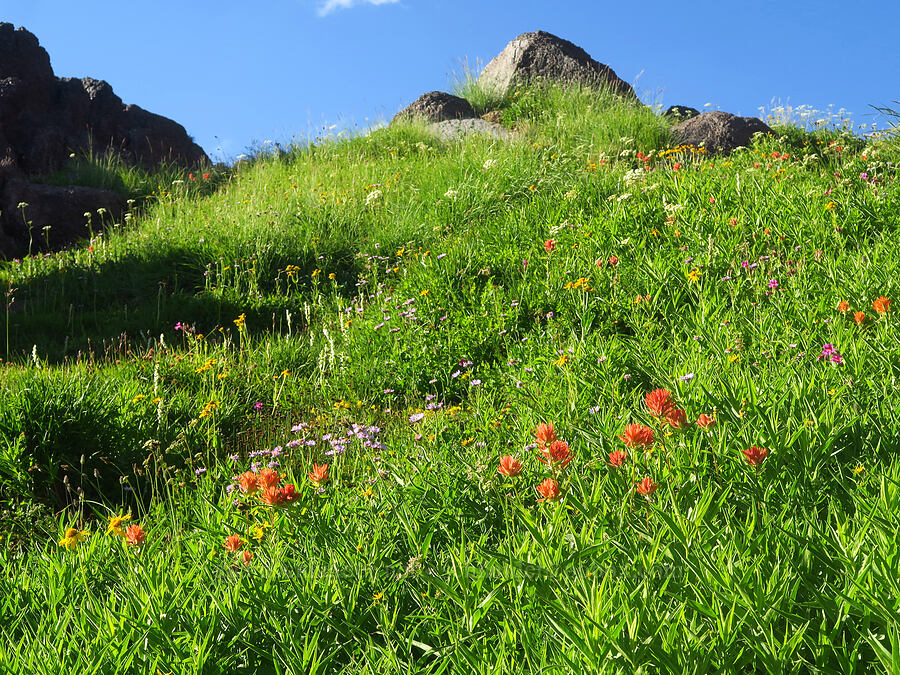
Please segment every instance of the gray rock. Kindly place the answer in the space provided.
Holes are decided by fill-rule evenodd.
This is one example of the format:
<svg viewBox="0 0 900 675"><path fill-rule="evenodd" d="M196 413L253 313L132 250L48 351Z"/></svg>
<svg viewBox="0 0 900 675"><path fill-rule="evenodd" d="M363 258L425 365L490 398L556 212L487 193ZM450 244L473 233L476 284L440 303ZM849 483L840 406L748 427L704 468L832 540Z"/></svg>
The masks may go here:
<svg viewBox="0 0 900 675"><path fill-rule="evenodd" d="M669 119L672 123L676 123L699 116L701 114L699 110L687 106L675 105L670 107L663 113L663 117Z"/></svg>
<svg viewBox="0 0 900 675"><path fill-rule="evenodd" d="M536 80L544 80L558 82L572 82L608 89L626 98L638 100L631 86L619 78L611 68L593 59L584 50L570 42L543 31L521 34L510 42L499 55L486 65L479 78L479 84L487 90L504 96L515 86Z"/></svg>
<svg viewBox="0 0 900 675"><path fill-rule="evenodd" d="M704 146L708 152L726 154L738 147L748 147L755 133L772 133L772 129L758 118L740 117L721 111L711 111L672 126L670 132L677 143L683 145Z"/></svg>
<svg viewBox="0 0 900 675"><path fill-rule="evenodd" d="M106 190L77 186L57 186L34 183L19 178L5 179L0 190L0 252L8 256L19 256L29 253L29 239L32 252L62 248L89 234L85 212L91 212L94 233L101 231L101 223L120 218L126 203L124 198L116 193ZM108 212L102 217L96 213L101 207ZM20 209L20 203L28 204Z"/></svg>
<svg viewBox="0 0 900 675"><path fill-rule="evenodd" d="M471 106L467 100L448 93L437 91L433 91L422 95L418 99L395 115L392 121L415 118L420 118L430 122L439 122L456 119L472 118L476 116Z"/></svg>
<svg viewBox="0 0 900 675"><path fill-rule="evenodd" d="M452 141L465 138L475 134L485 135L504 140L511 138L514 134L499 124L490 122L479 118L467 118L469 119L448 120L431 124L430 129L443 141Z"/></svg>

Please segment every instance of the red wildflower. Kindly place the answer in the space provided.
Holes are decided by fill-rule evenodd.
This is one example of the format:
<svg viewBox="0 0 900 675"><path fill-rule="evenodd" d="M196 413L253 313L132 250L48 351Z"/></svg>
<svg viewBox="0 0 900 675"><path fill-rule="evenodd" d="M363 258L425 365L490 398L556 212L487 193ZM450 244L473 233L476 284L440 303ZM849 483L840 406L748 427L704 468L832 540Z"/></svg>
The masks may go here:
<svg viewBox="0 0 900 675"><path fill-rule="evenodd" d="M308 477L311 483L317 487L320 487L329 481L328 470L328 464L319 465L314 463L312 471L308 472Z"/></svg>
<svg viewBox="0 0 900 675"><path fill-rule="evenodd" d="M653 430L640 424L630 424L625 428L624 435L618 437L630 448L650 447L654 441L654 435Z"/></svg>
<svg viewBox="0 0 900 675"><path fill-rule="evenodd" d="M224 546L228 551L234 553L238 551L243 545L243 541L240 536L236 534L233 534L225 538Z"/></svg>
<svg viewBox="0 0 900 675"><path fill-rule="evenodd" d="M891 302L886 296L881 296L873 302L873 309L880 314L886 314L890 306Z"/></svg>
<svg viewBox="0 0 900 675"><path fill-rule="evenodd" d="M498 468L498 473L506 476L513 477L517 476L521 473L522 467L522 462L512 455L508 455L501 458Z"/></svg>
<svg viewBox="0 0 900 675"><path fill-rule="evenodd" d="M839 312L844 313L848 311L850 307L849 303L845 300L843 300L838 304L837 309Z"/></svg>
<svg viewBox="0 0 900 675"><path fill-rule="evenodd" d="M282 501L282 492L276 487L272 486L263 489L259 494L259 499L264 505L271 506L278 506Z"/></svg>
<svg viewBox="0 0 900 675"><path fill-rule="evenodd" d="M641 482L637 484L635 488L637 493L648 499L658 488L658 486L649 476L645 476Z"/></svg>
<svg viewBox="0 0 900 675"><path fill-rule="evenodd" d="M611 255L608 260L608 265L611 267L615 267L619 264L619 260L615 255Z"/></svg>
<svg viewBox="0 0 900 675"><path fill-rule="evenodd" d="M552 252L555 248L557 243L555 239L549 239L544 242L544 247L546 252L548 253Z"/></svg>
<svg viewBox="0 0 900 675"><path fill-rule="evenodd" d="M670 427L677 430L685 429L689 424L687 420L686 412L682 409L671 409L666 416L666 420Z"/></svg>
<svg viewBox="0 0 900 675"><path fill-rule="evenodd" d="M189 173L188 176L189 180L194 181L196 180L196 178L193 173Z"/></svg>
<svg viewBox="0 0 900 675"><path fill-rule="evenodd" d="M715 419L705 414L702 414L698 416L696 423L699 427L704 429L709 428L715 425L716 421Z"/></svg>
<svg viewBox="0 0 900 675"><path fill-rule="evenodd" d="M674 408L674 402L671 396L671 391L660 388L646 394L645 399L646 404L651 413L657 417L663 417L667 415L670 410Z"/></svg>
<svg viewBox="0 0 900 675"><path fill-rule="evenodd" d="M866 317L865 313L861 311L854 313L854 321L859 325L863 323L865 321Z"/></svg>
<svg viewBox="0 0 900 675"><path fill-rule="evenodd" d="M609 453L609 465L617 468L623 465L627 458L627 454L623 451L618 450Z"/></svg>
<svg viewBox="0 0 900 675"><path fill-rule="evenodd" d="M682 165L682 163L680 162L675 162L672 167L674 171L678 171L681 169Z"/></svg>
<svg viewBox="0 0 900 675"><path fill-rule="evenodd" d="M560 440L555 440L546 448L541 448L540 452L542 456L538 457L540 461L546 464L558 464L562 469L569 464L573 458L571 454L567 443Z"/></svg>
<svg viewBox="0 0 900 675"><path fill-rule="evenodd" d="M276 469L264 468L259 471L258 481L259 486L263 488L271 488L277 485L280 479L280 477Z"/></svg>
<svg viewBox="0 0 900 675"><path fill-rule="evenodd" d="M288 503L292 503L298 500L300 495L296 492L296 488L294 484L288 484L280 488L280 493L281 501Z"/></svg>
<svg viewBox="0 0 900 675"><path fill-rule="evenodd" d="M245 565L249 565L254 555L248 550L244 550L241 555L242 560Z"/></svg>
<svg viewBox="0 0 900 675"><path fill-rule="evenodd" d="M256 474L250 471L247 471L238 477L240 488L245 494L254 494L257 490L259 486L258 482L258 478Z"/></svg>
<svg viewBox="0 0 900 675"><path fill-rule="evenodd" d="M751 466L756 466L761 465L767 456L768 452L765 448L754 446L742 451L746 460Z"/></svg>
<svg viewBox="0 0 900 675"><path fill-rule="evenodd" d="M202 179L205 180L209 180L211 176L211 174L209 173L203 173L202 175Z"/></svg>
<svg viewBox="0 0 900 675"><path fill-rule="evenodd" d="M131 524L125 530L125 539L128 544L132 546L141 546L145 541L146 537L146 533L139 524Z"/></svg>
<svg viewBox="0 0 900 675"><path fill-rule="evenodd" d="M557 436L552 422L548 423L539 423L534 431L534 434L540 447L544 447L557 440Z"/></svg>
<svg viewBox="0 0 900 675"><path fill-rule="evenodd" d="M541 496L537 501L539 502L547 500L556 500L560 498L560 492L558 482L551 478L547 478L535 488Z"/></svg>

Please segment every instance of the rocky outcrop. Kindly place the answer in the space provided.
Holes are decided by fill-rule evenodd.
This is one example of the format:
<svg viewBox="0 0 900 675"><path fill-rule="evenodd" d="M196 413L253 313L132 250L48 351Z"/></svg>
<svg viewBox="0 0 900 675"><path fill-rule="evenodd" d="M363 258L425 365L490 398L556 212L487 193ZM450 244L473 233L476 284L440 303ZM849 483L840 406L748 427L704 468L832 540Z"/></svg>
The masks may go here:
<svg viewBox="0 0 900 675"><path fill-rule="evenodd" d="M433 91L422 95L411 104L396 114L392 121L406 119L419 118L429 122L439 122L476 117L473 109L466 99L448 93L437 91Z"/></svg>
<svg viewBox="0 0 900 675"><path fill-rule="evenodd" d="M699 116L701 113L697 109L687 106L675 105L670 107L663 113L663 117L667 119L674 124Z"/></svg>
<svg viewBox="0 0 900 675"><path fill-rule="evenodd" d="M513 134L501 125L479 118L465 118L467 119L449 120L430 124L430 129L443 141L452 141L466 138L471 135L484 135L503 140L510 138Z"/></svg>
<svg viewBox="0 0 900 675"><path fill-rule="evenodd" d="M112 202L108 191L32 185L27 179L62 169L72 153L101 155L113 150L126 162L150 169L166 161L188 168L208 163L208 157L178 123L133 105L125 105L106 82L90 78L57 78L52 71L49 56L32 33L8 23L0 23L0 201L5 205L27 202L34 212L27 217L38 232L48 224L55 235L53 248L71 243L63 233L77 233L85 224L83 213L101 208L111 209ZM0 255L18 255L27 243L22 231L23 222L20 211L4 206L0 215ZM68 195L78 207L66 208L64 203Z"/></svg>
<svg viewBox="0 0 900 675"><path fill-rule="evenodd" d="M631 86L619 78L611 68L593 59L581 48L570 42L543 31L521 34L510 42L501 53L486 65L477 82L485 89L505 96L514 86L538 80L558 82L577 83L607 89L626 98L638 100Z"/></svg>
<svg viewBox="0 0 900 675"><path fill-rule="evenodd" d="M673 126L670 131L677 144L704 147L711 153L727 154L739 147L748 147L754 134L759 133L772 133L772 129L758 118L740 117L721 111L714 111L704 113Z"/></svg>

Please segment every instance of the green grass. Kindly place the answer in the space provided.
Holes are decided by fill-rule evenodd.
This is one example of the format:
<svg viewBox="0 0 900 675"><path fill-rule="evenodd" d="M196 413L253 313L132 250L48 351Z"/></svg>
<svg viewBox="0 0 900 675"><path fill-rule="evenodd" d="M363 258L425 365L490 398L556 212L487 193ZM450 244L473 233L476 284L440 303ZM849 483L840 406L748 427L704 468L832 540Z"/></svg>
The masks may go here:
<svg viewBox="0 0 900 675"><path fill-rule="evenodd" d="M900 474L897 376L900 372L897 141L889 136L863 143L843 128L787 126L724 159L672 146L664 123L650 111L585 89L541 87L475 106L499 106L515 140L441 144L419 124L394 125L358 137L263 153L209 182L154 176L139 214L79 248L2 265L0 279L12 297L0 321L0 635L3 672L350 673L549 672L896 672L900 664ZM234 476L272 461L300 496L295 504L273 508L232 488ZM533 444L536 425L550 420L571 449L573 462L554 471L562 499L540 503L534 487L552 475ZM655 388L668 388L690 421L711 414L716 426L673 431L650 415L643 396ZM105 532L109 515L127 512L146 530L146 543L136 548ZM631 422L655 429L653 452L628 449L619 438ZM498 460L512 453L525 465L515 479L497 474ZM57 544L69 526L92 533L71 551ZM330 480L319 491L307 476L314 464L328 463ZM741 451L755 445L769 450L761 466L749 467ZM648 501L634 490L646 475L660 486ZM819 359L824 344L836 347L843 362ZM609 466L609 454L622 449L629 455L621 468ZM895 301L884 315L872 309L880 295ZM237 554L222 546L232 533L243 539Z"/></svg>

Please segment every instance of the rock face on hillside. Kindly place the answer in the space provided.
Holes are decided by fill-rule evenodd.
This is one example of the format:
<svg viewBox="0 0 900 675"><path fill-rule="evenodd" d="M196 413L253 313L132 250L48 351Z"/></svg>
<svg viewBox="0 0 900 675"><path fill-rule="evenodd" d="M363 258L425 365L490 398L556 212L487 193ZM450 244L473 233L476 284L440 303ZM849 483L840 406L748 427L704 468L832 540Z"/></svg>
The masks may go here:
<svg viewBox="0 0 900 675"><path fill-rule="evenodd" d="M670 131L678 144L691 145L698 147L703 146L708 152L726 154L738 147L748 147L755 132L772 133L771 129L758 118L740 117L721 111L713 111L702 114L671 127Z"/></svg>
<svg viewBox="0 0 900 675"><path fill-rule="evenodd" d="M560 82L571 82L606 88L626 98L638 100L631 86L619 78L610 67L596 61L581 48L570 42L543 31L521 34L510 42L499 55L487 64L480 76L479 83L482 87L504 95L516 85L537 80Z"/></svg>
<svg viewBox="0 0 900 675"><path fill-rule="evenodd" d="M437 91L433 91L424 94L394 116L393 120L420 118L428 122L441 122L449 120L472 118L476 117L473 109L466 99L448 93Z"/></svg>
<svg viewBox="0 0 900 675"><path fill-rule="evenodd" d="M663 117L671 121L671 123L678 123L699 116L701 113L697 109L687 106L675 105L670 107L663 113Z"/></svg>
<svg viewBox="0 0 900 675"><path fill-rule="evenodd" d="M17 255L26 250L27 238L22 239L23 228L28 228L20 209L6 206L27 202L31 207L32 229L38 232L51 225L51 248L58 248L72 242L64 234L77 232L84 227L84 212L106 207L115 218L115 202L106 191L84 188L74 189L32 185L27 179L62 169L71 153L101 155L110 150L117 152L126 161L148 169L168 161L188 168L210 162L203 150L190 139L184 128L175 122L134 105L125 105L106 82L90 78L57 78L52 71L49 56L32 33L8 23L0 23L0 203L4 204L0 219L0 255ZM70 195L78 207L65 208L66 195Z"/></svg>
<svg viewBox="0 0 900 675"><path fill-rule="evenodd" d="M511 138L514 134L502 126L502 125L479 118L465 118L467 119L449 120L431 124L430 129L443 141L448 142L466 138L472 135L483 135L503 140Z"/></svg>

